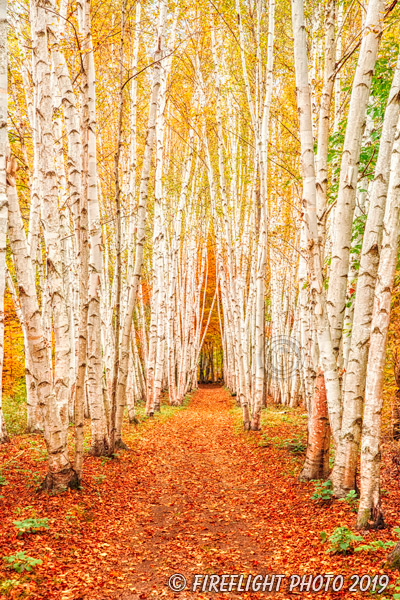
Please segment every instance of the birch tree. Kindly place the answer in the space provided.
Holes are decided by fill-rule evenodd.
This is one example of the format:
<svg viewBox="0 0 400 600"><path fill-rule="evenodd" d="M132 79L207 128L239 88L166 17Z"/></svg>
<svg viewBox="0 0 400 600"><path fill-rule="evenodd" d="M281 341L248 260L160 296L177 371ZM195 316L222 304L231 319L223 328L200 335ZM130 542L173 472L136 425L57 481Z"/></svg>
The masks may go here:
<svg viewBox="0 0 400 600"><path fill-rule="evenodd" d="M343 392L343 409L342 430L336 456L332 477L337 495L344 496L355 487L358 453L362 424L363 404L366 381L368 352L375 285L380 257L380 251L387 193L389 182L391 159L399 109L400 75L400 62L398 61L395 71L385 113L377 161L374 174L365 229L363 239L356 292L350 349Z"/></svg>
<svg viewBox="0 0 400 600"><path fill-rule="evenodd" d="M252 430L258 430L260 426L260 417L261 409L264 399L265 373L265 275L267 252L267 245L268 201L267 197L268 177L267 171L268 157L268 147L271 103L273 87L273 52L275 21L275 1L271 0L269 4L268 45L267 54L266 88L260 132L261 138L261 147L259 159L260 163L261 183L260 187L261 195L261 217L257 256L256 287L255 341L254 354L255 369L254 380L254 394L251 427Z"/></svg>
<svg viewBox="0 0 400 600"><path fill-rule="evenodd" d="M84 52L82 60L84 65L82 102L83 110L83 135L86 139L87 148L83 152L87 154L87 168L84 172L83 184L86 188L88 218L89 254L88 270L87 347L87 390L91 416L92 435L91 448L91 453L96 456L105 455L108 451L108 436L105 409L103 399L103 358L101 340L102 321L100 314L101 276L103 265L103 246L100 219L100 212L97 185L96 113L95 72L91 29L90 10L90 0L85 0L82 7L81 24L81 29L84 40Z"/></svg>
<svg viewBox="0 0 400 600"><path fill-rule="evenodd" d="M295 48L295 59L297 98L297 103L299 114L303 187L303 200L308 247L308 260L310 276L310 292L319 348L321 363L324 374L331 430L333 439L337 442L340 431L341 419L340 388L335 356L329 326L321 260L321 241L319 236L316 209L317 205L316 178L314 158L312 127L311 102L308 80L308 64L304 19L303 0L292 0L292 14Z"/></svg>
<svg viewBox="0 0 400 600"><path fill-rule="evenodd" d="M41 214L46 251L47 265L47 282L54 335L55 369L54 390L57 400L57 409L59 417L60 434L66 449L68 425L69 381L69 361L71 349L69 334L69 327L62 270L60 240L60 228L57 185L55 173L53 128L52 117L51 75L48 46L46 9L36 0L31 0L30 11L33 49L32 53L33 61L34 84L37 95L36 111L38 124L40 128L40 167L43 192L41 207ZM50 487L58 484L58 474L50 471L47 483ZM67 479L71 478L70 468L65 467ZM47 427L53 427L53 423L48 423ZM49 450L54 453L56 449Z"/></svg>
<svg viewBox="0 0 400 600"><path fill-rule="evenodd" d="M67 407L63 404L64 414L60 411L60 405L56 386L53 382L46 337L42 326L41 313L39 307L35 283L35 276L28 250L27 240L20 213L15 179L16 171L16 161L13 157L10 162L8 178L7 194L9 206L9 216L8 233L14 260L20 300L26 326L28 346L32 363L32 374L38 394L40 408L43 416L44 436L49 459L49 470L42 485L44 489L64 490L68 487L77 487L78 479L71 465L68 454L67 433L64 424L66 413L68 417Z"/></svg>
<svg viewBox="0 0 400 600"><path fill-rule="evenodd" d="M121 335L119 364L115 394L112 400L115 412L115 422L111 422L111 431L110 452L114 451L115 444L120 444L123 411L125 404L125 393L128 371L129 351L133 314L142 269L144 249L147 200L151 161L154 143L159 90L160 86L160 61L162 57L164 48L164 33L167 9L167 4L165 0L160 0L159 13L158 32L154 64L152 89L145 147L143 159L141 180L140 182L138 212L136 227L136 243L134 265L132 275L128 284L128 302Z"/></svg>
<svg viewBox="0 0 400 600"><path fill-rule="evenodd" d="M7 0L1 0L0 5L0 382L2 378L4 355L4 298L6 278L6 243L7 229L8 209L6 189L7 170L8 136L7 122L8 116L7 71ZM9 441L6 429L2 408L2 390L0 390L0 444Z"/></svg>
<svg viewBox="0 0 400 600"><path fill-rule="evenodd" d="M329 285L327 299L333 348L336 358L339 352L339 345L342 335L349 264L349 254L356 194L358 170L360 156L362 136L365 124L367 107L372 78L375 66L379 44L381 38L385 5L384 0L369 0L364 24L362 41L353 83L342 155L337 203L335 208L334 227Z"/></svg>
<svg viewBox="0 0 400 600"><path fill-rule="evenodd" d="M380 448L381 418L386 344L390 317L392 293L399 245L400 211L400 119L398 119L394 145L390 163L390 171L386 205L384 217L382 243L379 262L371 323L371 334L369 346L361 443L361 485L360 502L357 521L358 527L363 528L367 527L380 528L384 526L383 517L380 500Z"/></svg>

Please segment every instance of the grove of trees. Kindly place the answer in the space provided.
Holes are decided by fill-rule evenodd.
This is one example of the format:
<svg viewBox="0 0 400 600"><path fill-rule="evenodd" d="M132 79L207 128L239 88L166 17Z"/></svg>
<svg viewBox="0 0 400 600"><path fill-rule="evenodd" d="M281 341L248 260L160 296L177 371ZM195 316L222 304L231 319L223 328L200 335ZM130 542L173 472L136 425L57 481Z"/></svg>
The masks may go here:
<svg viewBox="0 0 400 600"><path fill-rule="evenodd" d="M127 448L121 431L125 412L134 424L136 404L144 402L147 417L158 413L163 396L176 407L199 382L223 381L241 407L244 430L260 430L262 408L269 402L294 407L303 405L308 415L308 444L300 480L331 479L335 496L341 499L354 489L360 497L356 526L362 529L384 527L380 488L381 426L388 335L399 248L400 214L400 10L396 0L222 0L107 0L0 0L0 372L8 359L3 320L14 310L23 334L28 431L44 434L49 470L41 488L56 491L78 487L84 478L84 424L91 420L91 455L109 457ZM0 443L10 442L0 398ZM73 424L73 452L67 436Z"/></svg>

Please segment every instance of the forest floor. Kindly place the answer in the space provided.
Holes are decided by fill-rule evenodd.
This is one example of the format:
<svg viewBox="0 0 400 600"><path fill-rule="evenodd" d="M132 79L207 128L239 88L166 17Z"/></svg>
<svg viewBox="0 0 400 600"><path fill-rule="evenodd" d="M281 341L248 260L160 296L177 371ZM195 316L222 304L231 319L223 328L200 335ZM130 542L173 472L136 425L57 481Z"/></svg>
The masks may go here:
<svg viewBox="0 0 400 600"><path fill-rule="evenodd" d="M120 453L114 460L86 457L85 462L85 482L82 490L54 496L34 492L34 486L46 470L46 461L39 436L13 436L11 445L0 448L0 466L4 484L0 489L0 557L23 552L43 562L30 573L17 574L0 563L0 597L57 600L135 600L161 597L185 599L226 598L369 598L371 593L349 592L351 574L385 574L384 563L387 550L357 552L344 556L327 553L328 544L321 541L320 531L324 530L330 535L336 526L354 527L355 514L348 503L338 501L323 503L311 499L314 484L299 484L297 477L303 459L305 420L301 410L272 407L264 411L262 433L241 432L240 413L229 394L221 387L203 386L192 398L188 406L145 424L130 436L127 426L125 438L133 451ZM190 591L195 574L285 574L280 591L272 594L237 592L222 593ZM345 583L341 592L288 592L288 583L291 574L330 574L344 574ZM378 533L362 534L367 544L373 539L396 540L393 528L400 524L397 520L399 495L398 488L390 489L383 502L388 528ZM18 535L13 521L29 518L48 518L49 528L35 534ZM183 574L188 582L186 590L175 594L168 588L168 579L175 573ZM393 589L382 594L379 598L393 598ZM383 474L393 480L389 468ZM393 583L397 576L390 574Z"/></svg>

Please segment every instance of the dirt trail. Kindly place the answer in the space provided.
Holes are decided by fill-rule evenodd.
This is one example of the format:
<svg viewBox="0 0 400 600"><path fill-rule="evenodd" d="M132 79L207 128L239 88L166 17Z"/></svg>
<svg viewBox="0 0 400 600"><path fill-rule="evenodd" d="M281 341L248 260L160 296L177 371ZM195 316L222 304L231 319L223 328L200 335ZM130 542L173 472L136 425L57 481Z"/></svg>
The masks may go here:
<svg viewBox="0 0 400 600"><path fill-rule="evenodd" d="M261 448L246 442L234 429L232 414L228 411L233 401L222 388L205 386L194 397L189 408L161 426L158 434L143 438L139 446L138 471L146 471L146 465L151 465L151 480L138 508L141 518L135 531L131 531L131 546L127 554L135 564L135 575L132 579L132 590L117 596L123 600L157 597L174 597L182 599L264 597L259 594L233 593L218 594L188 591L196 573L209 574L239 573L252 574L280 573L288 575L296 573L341 573L348 559L328 556L320 541L321 519L326 509L310 511L309 490L300 485L294 477L283 473L286 467L282 452L273 447ZM287 593L287 577L282 584L281 593L270 595L276 598L357 597L344 591L330 594ZM167 585L168 579L174 573L184 574L189 588L173 595Z"/></svg>

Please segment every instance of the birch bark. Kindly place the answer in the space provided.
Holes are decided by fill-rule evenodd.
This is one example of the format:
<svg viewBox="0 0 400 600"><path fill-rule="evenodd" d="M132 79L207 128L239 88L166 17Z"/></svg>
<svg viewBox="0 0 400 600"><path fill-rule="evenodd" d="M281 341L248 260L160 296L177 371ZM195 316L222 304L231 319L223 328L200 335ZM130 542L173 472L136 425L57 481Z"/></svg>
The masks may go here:
<svg viewBox="0 0 400 600"><path fill-rule="evenodd" d="M352 227L355 204L358 170L362 137L365 125L367 104L382 31L385 4L384 0L369 0L360 51L352 89L340 170L339 188L334 220L334 233L327 300L333 349L337 359L342 335L346 297L349 256L352 234Z"/></svg>
<svg viewBox="0 0 400 600"><path fill-rule="evenodd" d="M354 315L349 356L343 390L343 415L340 442L335 455L335 462L331 477L337 497L344 497L350 490L355 489L355 482L359 445L361 433L363 404L366 380L368 353L375 286L380 256L383 222L390 172L391 158L400 105L400 58L395 70L385 114L378 155L371 192L366 224L364 232L354 306Z"/></svg>
<svg viewBox="0 0 400 600"><path fill-rule="evenodd" d="M371 334L369 350L365 391L365 400L361 447L361 490L357 524L361 528L369 527L378 528L384 527L383 515L380 502L380 447L381 417L383 394L384 369L386 354L386 344L389 325L393 287L399 244L400 218L400 118L397 125L396 136L390 166L390 176L383 228L382 246L377 276L371 325Z"/></svg>
<svg viewBox="0 0 400 600"><path fill-rule="evenodd" d="M7 121L8 117L7 68L7 0L0 0L0 444L8 442L9 440L4 419L2 407L2 392L1 385L3 369L4 353L4 300L6 273L6 252L8 209L6 186L7 175L6 168L8 149L8 136Z"/></svg>
<svg viewBox="0 0 400 600"><path fill-rule="evenodd" d="M8 179L7 194L9 206L9 216L8 233L15 266L20 300L26 326L27 342L32 362L32 374L38 394L40 408L43 416L44 434L49 460L49 470L42 485L43 489L63 490L67 487L78 487L78 479L71 465L68 454L67 431L64 424L66 405L60 405L57 395L57 388L53 381L46 338L43 329L37 296L33 266L29 255L27 242L19 207L15 179L15 159L11 160Z"/></svg>
<svg viewBox="0 0 400 600"><path fill-rule="evenodd" d="M122 193L120 180L119 167L122 145L122 122L124 101L123 88L123 73L124 61L126 0L124 0L122 6L121 21L121 30L119 60L120 64L119 71L119 80L118 84L119 96L116 149L114 159L115 210L116 218L116 255L114 277L116 284L115 314L114 317L114 363L112 385L110 432L110 453L113 453L116 443L116 435L122 426L123 411L126 401L126 397L118 408L117 399L118 380L120 353L121 298L122 278L122 263L121 259L122 249L121 202ZM127 447L118 437L118 444L120 448L127 449ZM128 371L129 359L129 346L127 347L128 361L126 367Z"/></svg>
<svg viewBox="0 0 400 600"><path fill-rule="evenodd" d="M340 433L341 417L340 388L335 356L330 332L324 288L324 284L321 260L321 251L316 212L317 202L315 165L314 160L314 142L312 132L312 123L310 90L308 82L308 65L306 36L304 18L303 0L292 0L292 13L294 37L296 82L300 130L302 175L303 179L303 198L308 246L310 278L310 293L315 321L322 368L324 373L331 430L334 441L337 442Z"/></svg>
<svg viewBox="0 0 400 600"><path fill-rule="evenodd" d="M33 54L33 68L37 90L37 103L36 112L40 129L40 167L43 190L41 213L46 250L47 270L47 282L54 335L54 350L55 354L54 367L55 374L54 387L59 415L60 434L66 446L67 440L68 426L69 380L70 347L69 327L62 273L60 233L60 224L58 206L57 180L55 171L52 111L51 78L48 49L47 16L45 8L39 0L31 0L30 8ZM58 485L57 477L50 471L46 480L45 485L50 488ZM67 477L71 478L71 473L67 473Z"/></svg>
<svg viewBox="0 0 400 600"><path fill-rule="evenodd" d="M268 205L267 191L268 179L267 175L269 130L269 119L273 87L273 64L275 17L275 0L269 0L269 9L267 62L266 87L260 135L261 135L261 149L259 157L261 182L260 183L261 199L260 232L258 241L255 301L255 337L254 360L255 364L253 402L252 418L250 429L255 430L260 429L261 411L264 399L265 375L265 273L267 257L267 239Z"/></svg>
<svg viewBox="0 0 400 600"><path fill-rule="evenodd" d="M93 44L91 31L90 0L83 0L82 12L81 32L83 36L83 45L84 53L82 59L84 65L83 80L83 93L82 97L85 113L84 133L86 137L87 149L87 170L85 174L85 182L87 198L89 252L88 263L87 354L87 390L90 409L92 438L90 452L97 457L108 453L108 435L103 393L102 376L103 378L102 327L100 297L102 292L101 285L101 275L103 267L103 247L97 184L96 114L95 71L94 63Z"/></svg>
<svg viewBox="0 0 400 600"><path fill-rule="evenodd" d="M112 429L118 423L115 435L115 443L120 445L123 409L125 404L125 391L128 372L129 356L129 348L133 315L143 262L144 250L146 217L148 190L152 153L154 144L155 130L160 84L160 60L162 56L164 44L164 34L167 9L167 0L160 0L160 10L157 45L155 56L155 61L147 131L142 168L142 173L139 192L135 257L133 273L128 285L128 298L127 309L121 334L119 368L115 403L117 407L116 423L111 425ZM114 452L112 441L110 452Z"/></svg>

